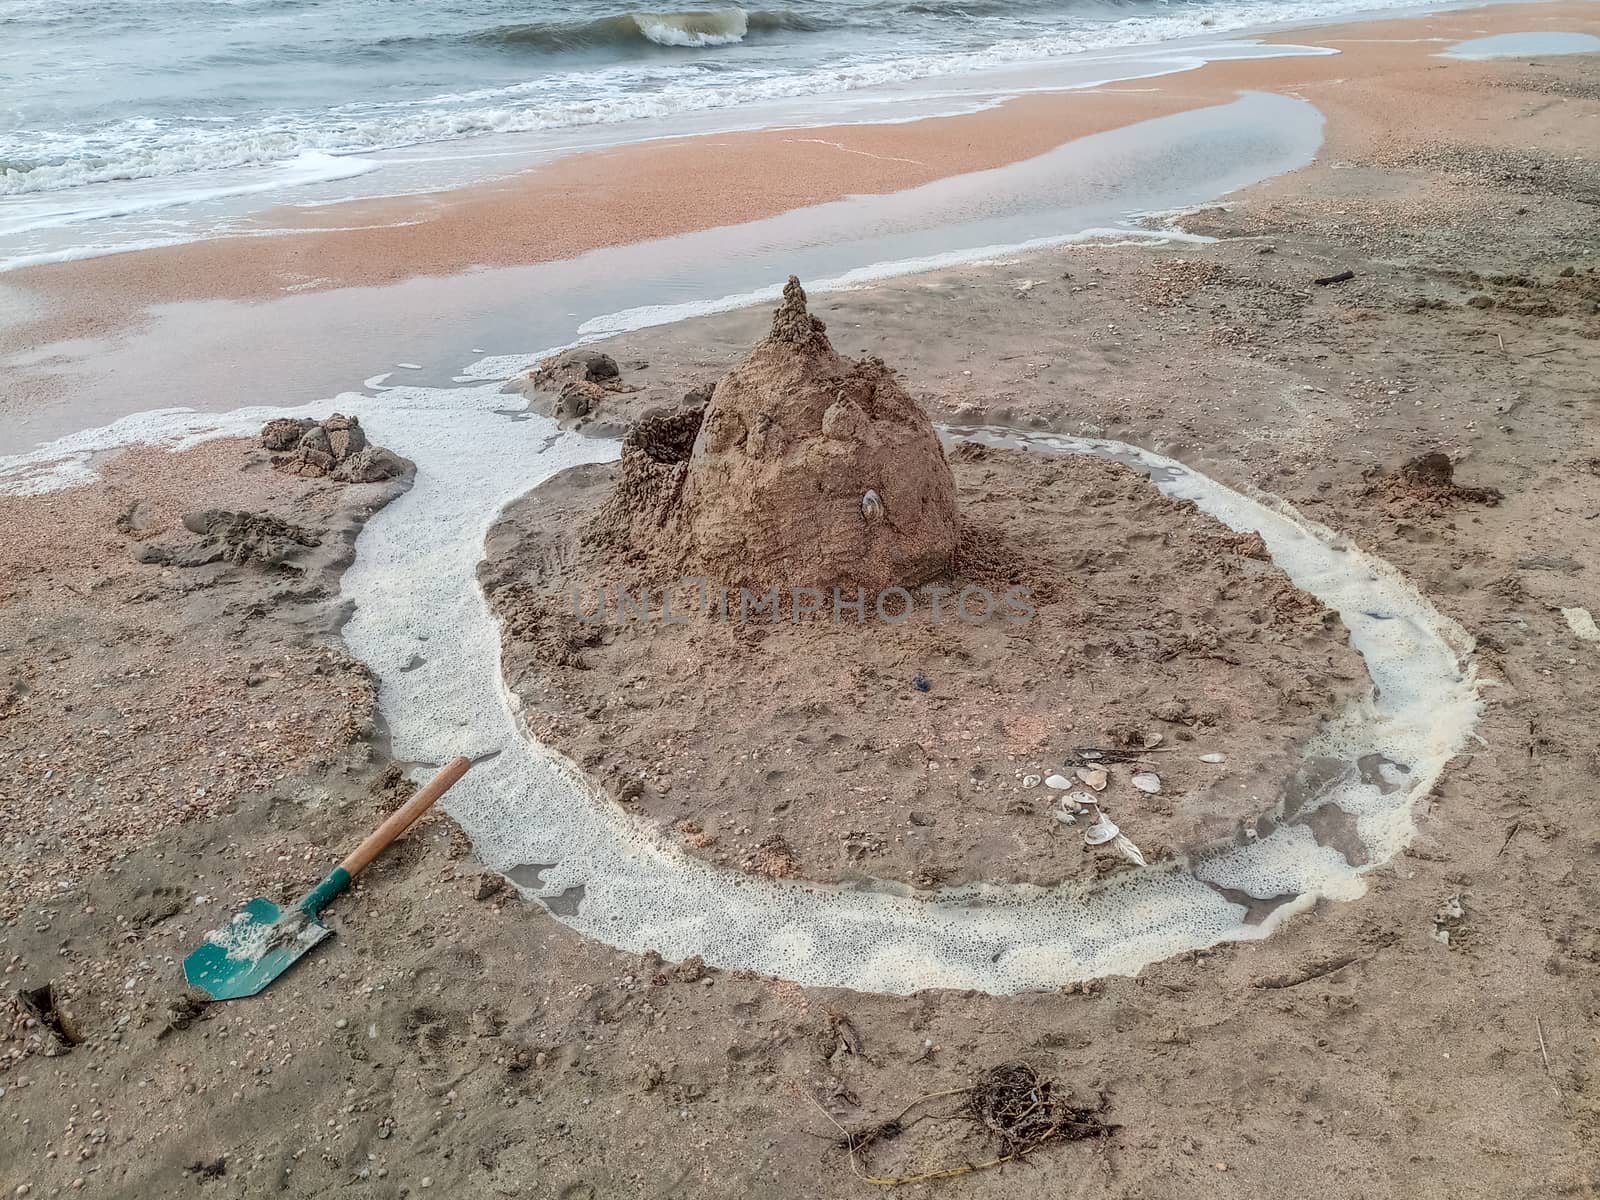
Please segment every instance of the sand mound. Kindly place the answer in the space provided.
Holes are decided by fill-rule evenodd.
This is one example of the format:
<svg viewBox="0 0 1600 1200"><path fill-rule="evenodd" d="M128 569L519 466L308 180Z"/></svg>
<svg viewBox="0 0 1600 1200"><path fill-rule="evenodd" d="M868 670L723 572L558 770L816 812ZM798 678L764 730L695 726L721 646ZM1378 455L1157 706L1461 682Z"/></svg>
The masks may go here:
<svg viewBox="0 0 1600 1200"><path fill-rule="evenodd" d="M620 482L594 529L598 540L653 561L696 572L725 587L880 589L920 584L949 570L958 545L954 481L930 420L879 359L843 360L833 350L821 321L808 315L804 290L791 276L768 336L718 384L704 410L652 411L626 439Z"/></svg>
<svg viewBox="0 0 1600 1200"><path fill-rule="evenodd" d="M414 469L411 463L386 449L369 444L358 418L336 413L321 421L304 418L275 418L264 425L260 434L262 447L277 452L271 461L275 469L308 478L330 477L339 482L354 483L378 482L403 476Z"/></svg>
<svg viewBox="0 0 1600 1200"><path fill-rule="evenodd" d="M1086 819L1064 823L1052 775L1073 777L1083 747L1097 748L1108 771L1100 801L1149 861L1234 839L1281 794L1307 736L1367 685L1340 620L1257 555L1257 547L1118 463L964 445L949 455L963 522L952 571L913 592L914 612L901 623L779 611L741 618L680 586L670 598L679 624L665 620L656 563L631 560L580 534L598 509L653 473L670 508L672 481L686 478L700 410L657 411L631 433L627 461L564 471L508 507L489 534L479 579L502 628L503 670L532 735L566 754L607 791L696 857L759 875L839 881L873 877L924 887L987 880L1048 884L1128 868L1111 846L1085 846ZM961 619L957 597L969 585L1000 595L1020 585L1037 611L1029 621ZM617 589L651 595L648 620L622 615ZM1163 792L1145 795L1130 780L1138 769L1159 772Z"/></svg>
<svg viewBox="0 0 1600 1200"><path fill-rule="evenodd" d="M1413 457L1391 472L1373 471L1368 473L1368 494L1380 495L1391 509L1433 515L1445 512L1462 502L1496 505L1504 498L1497 488L1467 486L1457 483L1454 477L1454 465L1448 455L1436 450Z"/></svg>
<svg viewBox="0 0 1600 1200"><path fill-rule="evenodd" d="M282 564L321 544L320 537L302 526L269 514L216 509L209 509L185 515L181 524L199 540L180 545L145 543L135 549L135 559L143 563L193 568L218 563L272 565Z"/></svg>
<svg viewBox="0 0 1600 1200"><path fill-rule="evenodd" d="M545 359L514 388L537 403L537 410L556 419L568 428L583 428L598 417L607 398L612 395L628 393L639 390L622 380L620 368L610 355L579 347Z"/></svg>

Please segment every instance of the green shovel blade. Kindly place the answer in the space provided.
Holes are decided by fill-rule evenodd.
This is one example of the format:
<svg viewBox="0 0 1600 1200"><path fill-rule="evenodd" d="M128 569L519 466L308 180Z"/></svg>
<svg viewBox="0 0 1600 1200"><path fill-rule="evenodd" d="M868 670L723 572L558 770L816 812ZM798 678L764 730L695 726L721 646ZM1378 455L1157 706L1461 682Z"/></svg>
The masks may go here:
<svg viewBox="0 0 1600 1200"><path fill-rule="evenodd" d="M304 901L285 918L276 904L259 896L251 902L225 927L184 958L184 973L188 984L218 1002L256 995L333 932L305 911Z"/></svg>

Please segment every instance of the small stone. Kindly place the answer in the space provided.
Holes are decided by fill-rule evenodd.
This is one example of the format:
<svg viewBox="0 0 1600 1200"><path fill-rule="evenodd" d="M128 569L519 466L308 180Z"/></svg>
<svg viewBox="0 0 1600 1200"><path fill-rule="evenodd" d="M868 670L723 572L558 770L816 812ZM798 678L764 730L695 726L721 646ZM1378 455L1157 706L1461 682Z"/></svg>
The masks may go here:
<svg viewBox="0 0 1600 1200"><path fill-rule="evenodd" d="M489 899L503 892L505 885L505 878L497 872L485 872L479 877L474 893L474 899L481 902Z"/></svg>
<svg viewBox="0 0 1600 1200"><path fill-rule="evenodd" d="M335 1028L341 1030L348 1028L349 1023L347 1018L342 1017L335 1020Z"/></svg>

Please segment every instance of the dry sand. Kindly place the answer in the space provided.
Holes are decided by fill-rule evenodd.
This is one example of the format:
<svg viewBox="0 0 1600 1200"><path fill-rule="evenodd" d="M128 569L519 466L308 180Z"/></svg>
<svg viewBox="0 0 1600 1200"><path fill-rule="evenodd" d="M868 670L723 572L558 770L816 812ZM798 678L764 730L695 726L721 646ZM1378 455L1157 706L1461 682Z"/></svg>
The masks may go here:
<svg viewBox="0 0 1600 1200"><path fill-rule="evenodd" d="M7 990L53 983L78 1044L68 1047L18 1007L0 1049L0 1184L15 1194L313 1196L836 1197L880 1194L853 1175L836 1128L890 1119L918 1096L964 1086L998 1062L1023 1057L1118 1127L1109 1138L1044 1148L1024 1167L976 1172L917 1190L933 1197L1483 1198L1600 1194L1600 952L1593 714L1600 706L1600 648L1572 631L1562 609L1600 610L1600 413L1596 409L1600 89L1593 57L1465 65L1415 60L1415 71L1312 94L1330 112L1329 146L1318 163L1186 220L1222 240L1206 247L1091 248L885 284L819 305L842 351L880 353L936 416L1105 433L1177 454L1231 484L1276 492L1399 567L1442 610L1475 634L1487 701L1479 746L1456 760L1417 813L1423 830L1404 857L1373 872L1362 901L1320 905L1265 941L1226 946L1061 994L871 996L667 965L581 940L480 873L442 818L406 838L332 914L340 936L258 1001L215 1010L165 1037L180 956L240 898L300 886L394 799L370 700L339 653L325 602L242 604L218 622L178 580L142 606L116 520L136 498L165 513L241 490L241 448L218 445L180 463L124 458L137 473L52 499L7 502L8 565L0 611L0 811L11 878L20 878L0 939ZM94 794L82 782L43 805L31 756L43 744L77 770L97 728L135 747L154 743L133 727L197 707L180 685L217 662L242 675L282 644L284 709L345 730L355 741L307 739L216 816L131 801L110 854L30 847L19 831L83 828L70 803ZM737 361L767 316L734 313L631 337L613 353L652 364L637 377L670 401ZM871 1146L870 1168L900 1174L993 1156L996 1140L957 1114ZM197 784L260 737L237 709L152 767ZM1423 497L1390 481L1399 461L1435 448L1451 454L1460 483L1503 491L1496 506ZM1428 19L1471 26L1587 28L1584 8L1525 7ZM291 518L312 525L319 483L262 476L306 491L283 498ZM1345 268L1356 278L1323 289L1308 282ZM57 688L31 683L47 668L65 672Z"/></svg>

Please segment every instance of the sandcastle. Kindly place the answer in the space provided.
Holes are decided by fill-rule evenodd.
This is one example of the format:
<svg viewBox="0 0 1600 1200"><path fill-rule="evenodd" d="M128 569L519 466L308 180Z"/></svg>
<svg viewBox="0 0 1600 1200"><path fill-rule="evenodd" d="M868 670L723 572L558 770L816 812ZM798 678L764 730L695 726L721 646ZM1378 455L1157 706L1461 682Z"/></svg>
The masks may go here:
<svg viewBox="0 0 1600 1200"><path fill-rule="evenodd" d="M654 410L630 430L625 442L621 481L595 528L599 536L729 587L916 587L950 570L958 537L953 476L931 422L879 359L845 360L832 349L822 321L810 315L799 279L790 277L769 334L744 361L719 382L704 409Z"/></svg>

